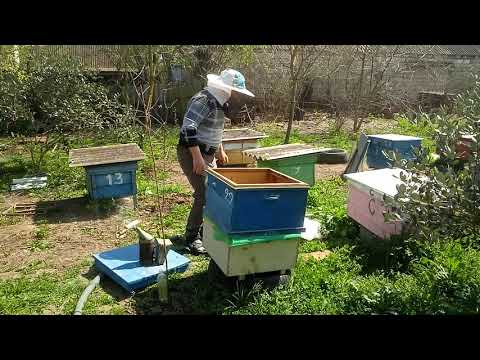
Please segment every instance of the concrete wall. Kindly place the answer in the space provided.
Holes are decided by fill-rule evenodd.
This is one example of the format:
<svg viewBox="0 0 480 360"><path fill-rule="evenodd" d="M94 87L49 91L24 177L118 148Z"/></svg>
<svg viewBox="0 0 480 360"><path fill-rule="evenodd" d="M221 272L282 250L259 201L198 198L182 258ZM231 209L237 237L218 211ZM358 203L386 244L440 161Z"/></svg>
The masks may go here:
<svg viewBox="0 0 480 360"><path fill-rule="evenodd" d="M419 92L426 91L457 93L466 88L472 84L472 73L480 74L480 59L465 59L441 57L437 56L421 60L417 57L398 57L391 62L384 76L385 82L383 96L395 103L408 102L413 104L417 101ZM262 59L257 61L246 71L247 83L256 95L256 102L259 108L270 110L274 109L284 111L288 105L288 92L287 83L288 75L284 66L279 66L280 63L288 63L289 55L285 53L277 53L275 59L268 60ZM329 102L329 97L346 97L345 86L345 81L348 77L348 84L350 89L358 81L360 73L360 64L357 60L350 68L347 75L345 66L341 66L338 71L328 76L323 70L327 67L319 65L319 70L313 74L311 95L307 102L311 107L324 106ZM367 92L370 79L370 70L368 66L364 70L363 90ZM386 58L374 60L378 62L374 65L372 75L379 72L383 69L382 62ZM257 53L257 58L261 57Z"/></svg>

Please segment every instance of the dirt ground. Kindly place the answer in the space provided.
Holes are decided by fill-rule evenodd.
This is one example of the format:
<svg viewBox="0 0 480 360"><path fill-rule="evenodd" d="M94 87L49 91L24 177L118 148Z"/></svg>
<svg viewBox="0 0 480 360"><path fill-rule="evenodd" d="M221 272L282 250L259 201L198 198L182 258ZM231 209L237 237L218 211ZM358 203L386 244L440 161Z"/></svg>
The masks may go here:
<svg viewBox="0 0 480 360"><path fill-rule="evenodd" d="M137 213L133 212L131 201L117 202L115 208L107 210L98 210L84 198L72 199L42 203L54 206L46 215L10 216L8 220L16 223L0 226L0 279L16 277L20 271L37 262L45 262L51 271L66 269L89 256L96 253L121 246L134 239L133 234L119 235L128 220L139 218L145 220L155 215L156 207L154 199L139 199L139 207ZM345 168L346 164L330 165L316 165L316 173L317 179L321 179L340 175ZM163 214L168 213L176 204L189 204L192 200L188 194L167 194L163 207ZM178 165L175 161L169 165L169 182L182 184L189 188L189 184L183 175ZM5 202L1 211L17 203L39 203L30 197L20 195L10 194L5 196ZM48 230L47 245L40 251L35 249L36 233L42 226L46 226Z"/></svg>
<svg viewBox="0 0 480 360"><path fill-rule="evenodd" d="M348 164L317 164L316 167L316 180L330 178L336 176L341 176L345 169L347 165Z"/></svg>
<svg viewBox="0 0 480 360"><path fill-rule="evenodd" d="M15 216L0 216L0 280L19 276L20 272L41 262L47 270L38 271L61 271L76 264L95 253L122 246L135 241L135 235L132 231L124 235L119 235L127 222L136 219L148 222L154 218L156 211L155 198L139 198L139 208L134 212L132 202L118 202L106 209L99 209L85 198L77 198L43 203L54 207L45 215ZM168 176L166 182L170 184L178 184L191 192L191 188L176 160L163 164L159 163L159 168L167 170ZM302 132L320 134L329 130L330 123L317 114L315 119L293 124L295 128L300 128ZM347 164L316 165L316 178L321 179L341 175ZM23 203L38 203L38 200L25 195L17 195L12 192L3 195L4 201L0 205L0 213L14 204ZM192 197L188 194L169 194L165 196L165 203L162 210L165 215L177 204L191 204ZM48 235L42 240L41 231L47 231ZM376 129L381 128L381 124L375 124ZM284 123L278 127L285 127Z"/></svg>
<svg viewBox="0 0 480 360"><path fill-rule="evenodd" d="M121 246L135 240L134 232L121 233L127 222L139 218L145 223L154 217L156 209L154 200L139 199L139 205L137 211L133 211L133 202L129 199L117 201L108 209L97 208L85 198L76 198L66 200L47 202L53 207L45 214L17 216L4 216L8 222L14 222L0 227L0 279L17 277L21 271L37 263L41 262L53 272L63 270L96 253ZM177 204L192 202L190 196L181 194L167 194L163 207L163 214L167 213ZM30 203L43 204L27 196L11 195L6 196L1 211L17 203ZM46 227L49 234L45 240L39 239L35 233ZM36 247L42 246L41 251Z"/></svg>

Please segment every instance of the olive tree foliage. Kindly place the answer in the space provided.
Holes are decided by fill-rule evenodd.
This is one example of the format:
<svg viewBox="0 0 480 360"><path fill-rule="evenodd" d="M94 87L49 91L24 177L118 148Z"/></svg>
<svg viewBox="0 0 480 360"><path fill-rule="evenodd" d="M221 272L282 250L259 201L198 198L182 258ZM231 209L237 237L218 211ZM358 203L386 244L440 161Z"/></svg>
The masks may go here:
<svg viewBox="0 0 480 360"><path fill-rule="evenodd" d="M20 67L17 60L18 50L13 46L0 46L0 133L6 134L27 129L31 126L33 118L33 114L27 103L27 99L28 85L26 79L26 74Z"/></svg>
<svg viewBox="0 0 480 360"><path fill-rule="evenodd" d="M433 136L436 141L439 159L435 161L424 152L419 152L420 162L401 162L397 160L397 165L402 167L407 171L402 176L405 185L399 185L399 191L394 200L399 212L393 217L406 219L409 223L414 236L417 240L430 241L448 238L469 238L476 241L480 232L480 177L479 148L478 143L480 139L480 81L477 76L474 86L457 97L454 114L439 114L429 118L436 130ZM461 136L467 134L473 136L469 156L461 160L457 146Z"/></svg>
<svg viewBox="0 0 480 360"><path fill-rule="evenodd" d="M2 132L22 137L30 153L34 172L41 172L46 152L58 145L68 145L66 134L80 130L96 130L119 126L125 121L128 111L118 100L118 94L111 93L106 87L98 83L94 73L86 71L79 62L65 54L52 54L49 50L32 46L20 46L9 48L4 48L0 60L0 120Z"/></svg>

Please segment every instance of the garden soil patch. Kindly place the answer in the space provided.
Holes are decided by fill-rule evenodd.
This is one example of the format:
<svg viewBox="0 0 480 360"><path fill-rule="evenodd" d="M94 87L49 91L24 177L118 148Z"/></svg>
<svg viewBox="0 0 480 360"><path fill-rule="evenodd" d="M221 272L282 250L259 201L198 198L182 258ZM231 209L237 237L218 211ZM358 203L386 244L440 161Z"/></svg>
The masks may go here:
<svg viewBox="0 0 480 360"><path fill-rule="evenodd" d="M20 217L18 224L0 227L0 271L2 278L15 277L15 274L34 263L47 263L56 270L63 270L96 253L114 248L123 245L125 241L116 238L115 233L124 227L124 220L118 211L102 212L97 213L84 204L84 199L58 200L56 209L44 215ZM43 248L36 248L35 232L40 226L47 227L47 234L44 239L39 240L43 244ZM35 202L30 198L14 195L5 197L8 204L13 204L19 202Z"/></svg>
<svg viewBox="0 0 480 360"><path fill-rule="evenodd" d="M327 179L332 177L341 176L346 168L347 164L318 164L315 166L316 176L316 180Z"/></svg>

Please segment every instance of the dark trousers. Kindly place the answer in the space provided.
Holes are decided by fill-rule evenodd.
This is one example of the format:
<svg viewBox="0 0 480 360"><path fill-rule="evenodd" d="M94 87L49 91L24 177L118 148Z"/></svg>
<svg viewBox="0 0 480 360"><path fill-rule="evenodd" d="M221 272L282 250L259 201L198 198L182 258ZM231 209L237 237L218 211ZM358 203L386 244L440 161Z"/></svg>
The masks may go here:
<svg viewBox="0 0 480 360"><path fill-rule="evenodd" d="M180 165L183 171L194 191L193 195L194 199L193 205L188 218L185 234L185 239L187 243L194 241L198 234L201 236L201 229L203 222L203 210L205 203L206 181L206 174L200 175L195 174L193 170L193 159L189 149L181 145L177 145L177 157ZM208 167L215 167L215 159L214 155L202 155Z"/></svg>

